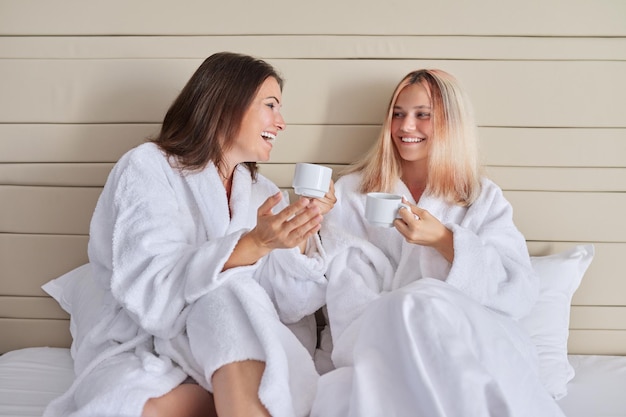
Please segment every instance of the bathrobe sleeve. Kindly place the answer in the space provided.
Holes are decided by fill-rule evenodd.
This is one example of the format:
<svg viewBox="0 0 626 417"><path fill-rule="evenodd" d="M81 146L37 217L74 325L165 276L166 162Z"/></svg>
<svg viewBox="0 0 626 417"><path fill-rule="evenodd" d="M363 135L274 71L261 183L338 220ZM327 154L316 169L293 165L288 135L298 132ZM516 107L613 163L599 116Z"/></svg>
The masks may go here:
<svg viewBox="0 0 626 417"><path fill-rule="evenodd" d="M323 250L319 252L315 249L309 249L304 255L297 249L278 249L271 252L263 266L258 272L259 282L268 293L274 304L281 320L285 323L294 323L306 316L313 313L324 305L326 292L327 282L324 274L326 267ZM318 246L315 242L319 238L313 238L308 244Z"/></svg>
<svg viewBox="0 0 626 417"><path fill-rule="evenodd" d="M504 197L500 188L489 180L483 180L482 192L478 200L471 205L460 224L446 223L447 227L453 232L454 248L454 261L445 280L482 304L517 319L522 317L528 313L536 301L539 289L539 280L531 265L525 239L513 222L513 210L509 202Z"/></svg>
<svg viewBox="0 0 626 417"><path fill-rule="evenodd" d="M315 235L308 240L304 255L300 252L299 248L273 250L261 263L255 274L256 279L267 292L274 304L281 320L285 323L293 323L313 313L325 304L327 281L325 276L326 266L326 253L321 244L319 236ZM252 188L261 195L272 195L279 191L276 185L260 174ZM284 198L274 209L275 214L289 205L288 197Z"/></svg>
<svg viewBox="0 0 626 417"><path fill-rule="evenodd" d="M389 291L395 271L395 260L387 255L372 241L368 238L363 218L363 203L360 196L357 192L358 178L353 175L339 179L334 188L338 203L325 217L321 233L322 242L327 253L328 265L326 274L328 278L327 305L331 333L336 347L342 345L341 336L346 344L351 347L352 343L345 340L353 340L358 333L359 324L358 320L368 305L379 298L383 294ZM342 362L335 356L334 361Z"/></svg>
<svg viewBox="0 0 626 417"><path fill-rule="evenodd" d="M222 268L240 237L243 231L221 236L199 236L197 206L193 204L193 198L183 186L178 173L170 168L166 161L156 148L147 152L145 147L138 151L130 153L120 160L112 172L99 201L91 223L90 258L104 265L112 265L109 283L112 295L138 325L155 336L166 338L172 337L181 331L185 317L185 307L227 279L238 274L251 274L257 265L221 272Z"/></svg>

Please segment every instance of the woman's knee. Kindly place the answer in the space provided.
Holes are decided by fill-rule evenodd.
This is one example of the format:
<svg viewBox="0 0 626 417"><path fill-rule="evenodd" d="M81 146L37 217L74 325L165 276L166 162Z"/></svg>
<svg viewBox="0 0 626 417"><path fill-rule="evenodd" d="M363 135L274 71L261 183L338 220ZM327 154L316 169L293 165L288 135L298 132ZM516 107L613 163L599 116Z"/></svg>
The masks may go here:
<svg viewBox="0 0 626 417"><path fill-rule="evenodd" d="M180 385L164 395L160 397L149 399L143 407L142 417L166 417L174 415L181 417L186 417L217 416L212 394L196 384L189 383Z"/></svg>
<svg viewBox="0 0 626 417"><path fill-rule="evenodd" d="M144 406L143 410L142 415L141 417L158 417L160 416L158 404L160 399L156 398L150 398L146 403Z"/></svg>
<svg viewBox="0 0 626 417"><path fill-rule="evenodd" d="M214 311L223 311L233 305L236 300L231 291L225 286L221 286L198 298L189 307L190 309L188 319L191 319L195 317L204 317L211 316Z"/></svg>

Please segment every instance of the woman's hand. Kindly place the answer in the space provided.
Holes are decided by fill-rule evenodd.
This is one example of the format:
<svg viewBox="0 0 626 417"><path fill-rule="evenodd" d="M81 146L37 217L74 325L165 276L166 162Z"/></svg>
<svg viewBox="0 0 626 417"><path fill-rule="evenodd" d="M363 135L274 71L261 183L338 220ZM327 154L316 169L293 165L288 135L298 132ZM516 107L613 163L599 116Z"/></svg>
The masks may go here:
<svg viewBox="0 0 626 417"><path fill-rule="evenodd" d="M320 208L312 204L308 198L302 198L285 208L277 214L273 214L272 209L283 198L280 192L266 199L257 211L257 223L255 227L241 237L229 259L225 264L223 270L238 266L249 265L253 264L274 249L299 247L303 251L307 240L319 230L321 226L322 217L320 213Z"/></svg>
<svg viewBox="0 0 626 417"><path fill-rule="evenodd" d="M311 203L311 200L307 198L302 198L286 207L281 211L274 215L271 209L281 200L281 192L269 198L259 207L257 217L257 226L248 233L252 236L258 247L267 249L267 252L279 248L291 248L297 246L314 234L319 230L322 219L320 208L316 205Z"/></svg>
<svg viewBox="0 0 626 417"><path fill-rule="evenodd" d="M409 203L404 197L402 202L411 208L402 207L399 211L400 217L394 221L394 225L399 232L403 235L407 242L420 245L434 247L447 260L451 263L454 258L453 233L447 228L435 217L427 211Z"/></svg>
<svg viewBox="0 0 626 417"><path fill-rule="evenodd" d="M329 190L324 197L320 198L312 199L311 202L312 205L319 207L321 216L323 216L329 212L334 206L337 201L335 194L334 183L331 179L330 183Z"/></svg>

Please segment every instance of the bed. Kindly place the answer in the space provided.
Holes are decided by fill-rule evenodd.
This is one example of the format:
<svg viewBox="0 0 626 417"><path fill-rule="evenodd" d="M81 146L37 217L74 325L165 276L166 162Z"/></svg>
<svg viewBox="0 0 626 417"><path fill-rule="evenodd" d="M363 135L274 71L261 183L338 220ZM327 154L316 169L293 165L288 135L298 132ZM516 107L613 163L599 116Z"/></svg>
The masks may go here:
<svg viewBox="0 0 626 417"><path fill-rule="evenodd" d="M596 255L595 244L581 243L549 255L533 255L531 260L542 281L540 298L534 309L522 322L535 341L540 357L542 378L568 417L609 417L626 416L626 356L610 354L580 354L568 353L568 345L572 298L581 285ZM73 334L81 323L80 318L89 313L89 302L94 295L88 281L90 271L88 262L44 283L41 288L50 298L47 308L59 314L50 314L51 318L23 319L29 321L39 321L39 335L27 334L18 329L12 330L9 325L17 320L4 319L0 322L4 327L2 342L6 353L0 356L0 417L27 416L40 417L47 403L67 389L74 379L71 345ZM321 328L319 343L311 349L318 369L322 374L332 368L327 328ZM57 329L57 317L70 316L69 329ZM42 312L32 308L26 315L37 316ZM6 347L16 343L22 345L10 349ZM302 340L310 345L305 332ZM603 346L610 353L612 347ZM307 325L310 332L317 330ZM67 325L67 321L61 319L61 324ZM54 341L61 336L61 342ZM47 334L46 329L53 333Z"/></svg>
<svg viewBox="0 0 626 417"><path fill-rule="evenodd" d="M31 38L1 39L0 50L4 59L0 88L0 182L0 417L40 416L46 404L72 383L70 313L41 287L86 264L89 219L110 168L123 153L157 131L160 118L173 97L205 55L220 50L267 51L268 60L282 70L287 81L283 96L288 127L278 140L269 163L261 165L261 172L289 192L295 162L314 162L331 166L336 173L363 154L374 140L386 102L395 82L409 70L425 66L444 68L463 80L476 104L486 173L500 185L513 206L516 223L527 239L529 252L542 278L542 301L525 323L545 357L544 375L563 396L558 401L568 417L626 417L626 221L626 150L624 138L624 63L614 51L605 61L584 55L611 49L588 47L586 42L603 45L604 39L561 40L572 48L543 47L563 59L547 60L531 38L506 39L520 47L509 56L507 46L483 59L467 59L458 39L441 39L436 48L406 37L385 36L383 46L376 37L345 36L299 40L313 46L309 49L292 46L287 37L213 37L183 39L136 37ZM324 338L314 352L319 370L328 370L328 347ZM593 92L595 101L613 106L591 106L579 112L580 91ZM473 38L476 51L490 45L491 39ZM192 58L179 56L180 44L187 47ZM603 73L603 77L588 77L589 73ZM424 61L423 56L443 57Z"/></svg>
<svg viewBox="0 0 626 417"><path fill-rule="evenodd" d="M540 356L544 381L558 399L559 404L568 417L614 417L626 415L626 356L610 355L579 355L567 353L568 324L571 298L592 261L594 253L594 245L578 245L570 249L554 255L532 257L533 264L542 279L541 295L536 307L522 322L536 342ZM47 403L64 392L74 380L72 353L68 347L27 347L12 350L0 356L0 416L7 417L25 416L40 417ZM90 287L84 283L89 273L89 265L85 264L47 283L43 287L68 314L78 311L89 311ZM322 373L332 369L327 329L323 328L320 335L320 342L313 353L318 370ZM69 333L73 334L80 321L72 316Z"/></svg>
<svg viewBox="0 0 626 417"><path fill-rule="evenodd" d="M0 416L19 416L40 417L47 403L56 396L61 395L73 380L72 361L68 348L58 348L38 347L12 351L0 360ZM569 394L559 402L567 417L616 417L626 415L626 401L624 397L624 389L626 382L626 361L624 357L591 355L570 355L569 359L576 370L576 376L569 384Z"/></svg>

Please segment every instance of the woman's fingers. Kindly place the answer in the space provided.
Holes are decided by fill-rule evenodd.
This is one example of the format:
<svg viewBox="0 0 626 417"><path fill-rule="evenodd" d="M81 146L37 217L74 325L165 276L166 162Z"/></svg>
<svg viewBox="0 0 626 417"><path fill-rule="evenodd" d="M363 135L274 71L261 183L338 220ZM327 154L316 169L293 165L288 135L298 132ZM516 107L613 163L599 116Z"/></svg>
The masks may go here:
<svg viewBox="0 0 626 417"><path fill-rule="evenodd" d="M267 198L263 204L257 209L258 216L262 216L273 215L272 211L273 207L281 201L282 197L281 191Z"/></svg>
<svg viewBox="0 0 626 417"><path fill-rule="evenodd" d="M426 210L420 208L406 203L406 206L401 207L398 212L400 217L405 223L410 224L415 221L419 220L427 214Z"/></svg>
<svg viewBox="0 0 626 417"><path fill-rule="evenodd" d="M313 199L311 203L319 207L323 216L330 211L334 206L337 201L335 194L334 187L334 182L331 180L328 192L321 198Z"/></svg>
<svg viewBox="0 0 626 417"><path fill-rule="evenodd" d="M258 210L257 224L253 231L255 239L259 245L273 249L280 248L289 248L294 247L318 231L322 220L320 213L320 208L315 205L310 204L310 200L306 198L302 198L290 205L275 215L270 212L277 202L273 201L274 195L261 205Z"/></svg>
<svg viewBox="0 0 626 417"><path fill-rule="evenodd" d="M399 210L400 216L394 223L397 229L405 238L408 242L428 246L436 246L445 235L448 229L435 217L430 214L427 210L420 208L416 206L410 205L410 210L406 208Z"/></svg>
<svg viewBox="0 0 626 417"><path fill-rule="evenodd" d="M319 207L313 204L309 204L297 212L284 223L284 230L287 234L287 238L290 242L290 246L299 244L302 240L306 239L319 230L323 218Z"/></svg>
<svg viewBox="0 0 626 417"><path fill-rule="evenodd" d="M281 222L285 222L290 220L300 212L307 208L310 205L311 201L309 198L301 197L295 202L289 205L279 212L276 216L277 221Z"/></svg>

